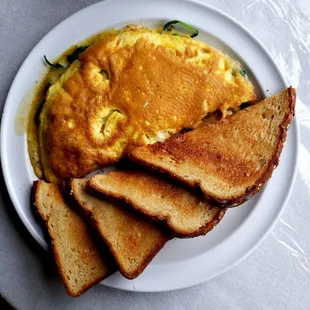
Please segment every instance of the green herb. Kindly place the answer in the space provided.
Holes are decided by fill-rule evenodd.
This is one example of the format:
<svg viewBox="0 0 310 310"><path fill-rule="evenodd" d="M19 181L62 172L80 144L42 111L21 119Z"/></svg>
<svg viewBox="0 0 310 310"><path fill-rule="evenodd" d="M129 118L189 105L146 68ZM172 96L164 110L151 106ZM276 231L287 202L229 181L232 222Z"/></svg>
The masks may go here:
<svg viewBox="0 0 310 310"><path fill-rule="evenodd" d="M246 71L242 69L240 69L239 72L244 78L246 74Z"/></svg>
<svg viewBox="0 0 310 310"><path fill-rule="evenodd" d="M231 75L235 77L237 73L235 69L233 69L231 74L233 74Z"/></svg>
<svg viewBox="0 0 310 310"><path fill-rule="evenodd" d="M173 26L173 25L178 24L182 25L185 28L191 31L193 33L189 36L192 37L192 38L197 36L199 32L198 31L198 30L187 24L181 21L177 20L172 20L164 25L163 28L164 31L168 31L172 30ZM181 33L177 32L175 33L181 35L182 35Z"/></svg>
<svg viewBox="0 0 310 310"><path fill-rule="evenodd" d="M45 102L46 101L41 101L36 111L34 118L36 126L39 127L40 123L40 116L43 106Z"/></svg>
<svg viewBox="0 0 310 310"><path fill-rule="evenodd" d="M44 60L46 64L50 67L52 67L58 69L63 69L66 68L62 65L58 63L56 63L54 64L49 61L45 55L44 56Z"/></svg>
<svg viewBox="0 0 310 310"><path fill-rule="evenodd" d="M45 105L45 100L42 100L39 104L35 113L34 120L37 127L39 127L40 121L40 116L44 103ZM42 92L42 96L43 95L45 96L48 90L51 85L51 84L49 81L44 87Z"/></svg>
<svg viewBox="0 0 310 310"><path fill-rule="evenodd" d="M81 47L77 47L71 54L67 56L67 60L70 64L71 63L78 59L80 54L81 54L89 47L87 46L79 46Z"/></svg>

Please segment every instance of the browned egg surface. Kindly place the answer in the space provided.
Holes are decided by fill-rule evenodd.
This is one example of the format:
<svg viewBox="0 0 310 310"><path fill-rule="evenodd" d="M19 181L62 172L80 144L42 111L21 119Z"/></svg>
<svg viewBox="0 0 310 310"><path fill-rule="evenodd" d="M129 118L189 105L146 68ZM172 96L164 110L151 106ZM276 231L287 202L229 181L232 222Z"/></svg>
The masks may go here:
<svg viewBox="0 0 310 310"><path fill-rule="evenodd" d="M76 61L71 64L48 90L40 117L39 138L40 161L45 178L53 182L71 177L82 177L98 167L115 163L135 147L163 140L185 128L194 128L209 113L219 110L223 112L255 99L253 86L240 72L240 64L232 60L221 52L201 42L186 36L178 36L144 28L132 27L110 34L87 49Z"/></svg>

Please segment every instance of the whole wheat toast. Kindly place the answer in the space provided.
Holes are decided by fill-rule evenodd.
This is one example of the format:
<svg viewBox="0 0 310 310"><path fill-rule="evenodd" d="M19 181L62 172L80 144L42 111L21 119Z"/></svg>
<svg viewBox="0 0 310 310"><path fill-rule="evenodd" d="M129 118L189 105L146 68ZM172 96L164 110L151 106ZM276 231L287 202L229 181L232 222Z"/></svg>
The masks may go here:
<svg viewBox="0 0 310 310"><path fill-rule="evenodd" d="M87 179L73 179L70 181L71 193L79 206L90 216L91 220L113 255L121 273L128 279L132 279L140 275L153 258L171 237L152 224L129 212L90 193L87 184Z"/></svg>
<svg viewBox="0 0 310 310"><path fill-rule="evenodd" d="M45 223L47 227L51 240L54 255L58 270L68 294L74 297L79 296L88 289L110 275L117 270L114 263L110 261L111 257L106 257L99 251L87 225L67 204L64 200L61 192L57 185L44 182L40 180L34 182L33 192L34 204L39 214Z"/></svg>
<svg viewBox="0 0 310 310"><path fill-rule="evenodd" d="M191 187L200 187L206 198L221 206L229 207L236 206L247 200L262 188L271 176L273 171L278 165L280 156L286 137L286 132L293 118L296 98L295 89L291 87L272 97L267 98L257 104L241 110L221 121L215 122L181 135L172 137L163 143L158 143L137 148L131 154L132 160L148 167L165 173Z"/></svg>
<svg viewBox="0 0 310 310"><path fill-rule="evenodd" d="M179 186L174 184L163 178L141 171L120 171L116 172L112 172L106 175L99 175L92 177L89 181L90 187L106 196L124 201L134 208L135 210L156 221L164 222L171 231L178 237L192 237L206 234L209 231L220 221L225 213L225 209L221 208L215 207L206 202L202 195L197 195Z"/></svg>

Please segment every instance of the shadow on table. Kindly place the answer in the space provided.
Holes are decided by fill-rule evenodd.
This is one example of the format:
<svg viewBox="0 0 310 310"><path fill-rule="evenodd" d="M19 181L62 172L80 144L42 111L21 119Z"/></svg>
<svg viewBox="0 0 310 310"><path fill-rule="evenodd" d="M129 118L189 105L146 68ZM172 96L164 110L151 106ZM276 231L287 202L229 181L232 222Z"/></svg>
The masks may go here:
<svg viewBox="0 0 310 310"><path fill-rule="evenodd" d="M47 278L57 277L57 269L52 256L50 252L43 249L35 240L28 231L22 222L17 213L13 205L8 193L4 179L2 171L1 162L0 164L0 203L8 216L12 224L17 231L20 238L24 240L25 244L27 245L29 249L38 259L42 264L43 270ZM4 309L1 306L0 309Z"/></svg>
<svg viewBox="0 0 310 310"><path fill-rule="evenodd" d="M3 310L13 310L16 309L12 306L0 295L0 309Z"/></svg>
<svg viewBox="0 0 310 310"><path fill-rule="evenodd" d="M2 202L3 207L12 223L15 227L19 234L25 241L31 250L36 254L41 257L42 256L48 256L47 252L38 244L30 234L22 222L17 213L13 205L8 193L6 185L4 181L4 177L3 176L1 162L0 165L0 195Z"/></svg>

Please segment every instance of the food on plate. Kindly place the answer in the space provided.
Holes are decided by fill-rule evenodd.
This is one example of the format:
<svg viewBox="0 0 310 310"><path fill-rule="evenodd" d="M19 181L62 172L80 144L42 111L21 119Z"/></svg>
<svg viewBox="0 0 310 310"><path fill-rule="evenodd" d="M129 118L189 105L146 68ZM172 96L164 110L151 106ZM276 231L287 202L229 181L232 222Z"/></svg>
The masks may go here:
<svg viewBox="0 0 310 310"><path fill-rule="evenodd" d="M87 225L84 220L69 207L63 198L60 190L56 184L50 184L40 180L34 182L33 195L34 203L37 210L47 227L51 240L55 260L61 277L68 294L74 297L81 295L85 291L117 270L109 253L101 252L95 242Z"/></svg>
<svg viewBox="0 0 310 310"><path fill-rule="evenodd" d="M160 29L150 29L134 25L100 34L95 41L89 41L69 50L53 63L44 55L45 62L52 68L38 90L40 106L31 112L27 135L28 147L32 165L37 176L50 182L34 181L34 203L49 232L56 263L68 294L77 296L118 269L125 278L132 279L138 277L164 245L173 237L186 238L205 235L221 221L228 207L237 206L248 199L263 187L278 164L287 130L294 115L296 91L291 87L256 104L254 88L238 62L207 44L193 39L199 32L182 21L173 20ZM98 168L116 163L129 155L131 160L141 165L122 170L81 179ZM66 198L57 183L64 184L69 179L70 199ZM179 31L180 25L191 33L183 36ZM93 228L96 232L102 244L94 239ZM142 169L161 171L158 175Z"/></svg>
<svg viewBox="0 0 310 310"><path fill-rule="evenodd" d="M82 177L98 167L115 163L136 147L161 141L185 129L200 126L204 117L215 111L221 111L224 117L228 109L237 109L242 103L255 101L254 89L238 62L231 59L220 51L200 41L169 31L147 29L140 26L131 26L116 32L76 54L72 63L64 70L56 64L63 72L56 82L48 88L39 118L38 134L40 161L45 179L52 182L73 177Z"/></svg>
<svg viewBox="0 0 310 310"><path fill-rule="evenodd" d="M109 197L123 201L129 204L135 211L139 212L155 221L164 222L171 231L178 237L192 237L206 234L221 220L225 213L225 209L216 207L206 202L202 195L196 194L175 184L163 178L141 171L128 170L130 171L118 171L103 175L97 175L92 177L89 182L91 188Z"/></svg>
<svg viewBox="0 0 310 310"><path fill-rule="evenodd" d="M293 118L296 98L295 89L291 87L274 96L269 97L258 103L235 113L222 121L214 122L184 134L172 137L164 142L137 148L132 151L131 158L143 165L163 172L191 187L200 187L206 198L220 205L228 207L238 205L247 200L262 188L271 176L273 171L278 165L280 156L286 137L286 132Z"/></svg>
<svg viewBox="0 0 310 310"><path fill-rule="evenodd" d="M93 224L113 255L121 273L127 278L132 279L140 275L145 268L159 251L171 237L167 234L152 224L133 214L126 210L106 201L102 198L90 193L87 184L88 179L73 179L70 181L71 193L81 209L90 217Z"/></svg>

